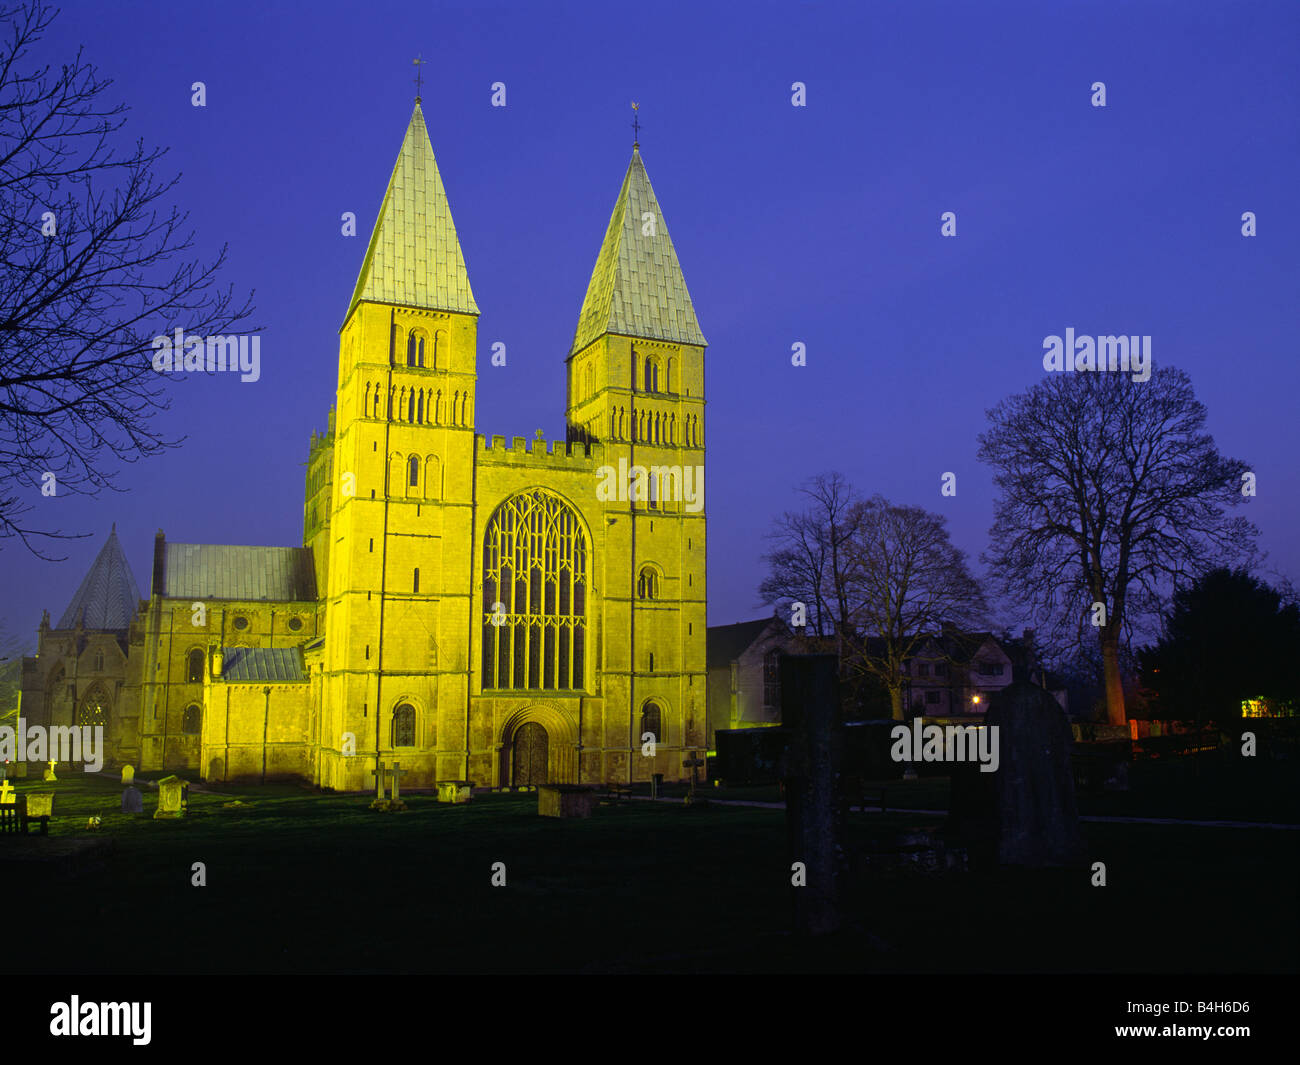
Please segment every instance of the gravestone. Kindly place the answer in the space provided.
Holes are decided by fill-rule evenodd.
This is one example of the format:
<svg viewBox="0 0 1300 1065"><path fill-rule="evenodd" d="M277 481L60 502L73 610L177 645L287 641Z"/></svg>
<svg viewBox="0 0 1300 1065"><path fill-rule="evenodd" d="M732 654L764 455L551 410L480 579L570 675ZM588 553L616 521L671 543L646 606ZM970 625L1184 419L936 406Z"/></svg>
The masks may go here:
<svg viewBox="0 0 1300 1065"><path fill-rule="evenodd" d="M471 783L466 781L439 781L436 785L438 803L462 803L471 801L472 797Z"/></svg>
<svg viewBox="0 0 1300 1065"><path fill-rule="evenodd" d="M55 771L56 761L52 760L48 763L48 768L44 771L43 778L45 782L56 782L58 779Z"/></svg>
<svg viewBox="0 0 1300 1065"><path fill-rule="evenodd" d="M133 785L134 779L134 766L127 764L122 767L121 774L121 782L123 786Z"/></svg>
<svg viewBox="0 0 1300 1065"><path fill-rule="evenodd" d="M134 785L130 785L123 790L121 801L121 812L131 814L143 813L143 802L141 792Z"/></svg>
<svg viewBox="0 0 1300 1065"><path fill-rule="evenodd" d="M839 882L843 864L840 843L840 804L836 801L835 787L841 771L843 746L837 657L830 655L782 655L779 660L782 723L789 731L782 775L786 799L786 814L790 863L802 862L806 876L804 886L792 886L794 928L803 935L819 935L834 932L840 927Z"/></svg>
<svg viewBox="0 0 1300 1065"><path fill-rule="evenodd" d="M538 789L539 800L538 805L539 815L560 818L589 818L598 804L599 794L595 788L581 785L553 785L540 785Z"/></svg>
<svg viewBox="0 0 1300 1065"><path fill-rule="evenodd" d="M973 864L994 864L1027 868L1064 867L1085 863L1087 853L1080 829L1071 764L1071 731L1064 711L1049 693L1035 685L1017 681L992 696L985 725L997 729L999 763L996 772L982 774L977 763L957 763L952 766L950 816L946 831L966 846Z"/></svg>
<svg viewBox="0 0 1300 1065"><path fill-rule="evenodd" d="M30 793L26 796L27 804L27 815L30 820L42 817L51 817L54 798L54 793L47 792L45 793Z"/></svg>
<svg viewBox="0 0 1300 1065"><path fill-rule="evenodd" d="M159 779L159 805L154 814L154 819L165 818L181 818L186 816L186 811L184 807L184 789L186 782L178 777L172 775Z"/></svg>
<svg viewBox="0 0 1300 1065"><path fill-rule="evenodd" d="M15 791L6 778L6 780L0 781L0 805L11 805L15 804Z"/></svg>
<svg viewBox="0 0 1300 1065"><path fill-rule="evenodd" d="M700 806L707 805L707 800L697 795L696 790L698 779L698 770L705 766L705 760L699 757L697 751L691 751L689 758L683 760L682 764L684 768L689 768L691 772L690 790L685 800L686 805L695 805Z"/></svg>

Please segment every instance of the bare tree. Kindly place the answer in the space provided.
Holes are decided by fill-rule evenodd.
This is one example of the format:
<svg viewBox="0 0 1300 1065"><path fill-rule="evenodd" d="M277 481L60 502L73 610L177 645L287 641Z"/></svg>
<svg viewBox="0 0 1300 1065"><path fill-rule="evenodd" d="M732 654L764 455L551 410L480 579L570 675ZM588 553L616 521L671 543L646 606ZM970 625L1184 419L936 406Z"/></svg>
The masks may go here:
<svg viewBox="0 0 1300 1065"><path fill-rule="evenodd" d="M964 554L950 542L945 517L916 506L896 505L877 495L857 507L854 534L848 546L851 573L847 663L861 677L873 679L888 692L893 719L904 718L902 691L905 663L929 637L949 622L959 627L977 624L984 616L987 608L979 584L970 572Z"/></svg>
<svg viewBox="0 0 1300 1065"><path fill-rule="evenodd" d="M805 603L811 632L837 638L842 677L854 688L872 680L888 691L893 717L902 720L903 664L926 638L948 621L959 624L981 618L985 607L978 584L970 574L963 554L949 542L945 518L913 506L897 506L878 496L862 501L839 473L819 476L802 489L812 502L807 511L782 515L770 535L778 547L764 558L771 569L759 588L762 601L789 609L796 602Z"/></svg>
<svg viewBox="0 0 1300 1065"><path fill-rule="evenodd" d="M250 302L236 303L230 290L216 289L216 278L226 260L225 248L206 266L189 257L194 235L183 231L187 216L164 204L179 179L159 180L154 169L165 152L122 140L126 107L105 100L110 85L78 52L58 71L27 67L29 54L56 16L43 2L0 8L0 296L0 541L16 536L37 555L30 537L60 537L65 534L23 522L42 492L93 494L113 485L119 465L179 443L164 438L150 422L167 404L163 377L152 369L153 339L179 326L192 335L225 334L251 314Z"/></svg>
<svg viewBox="0 0 1300 1065"><path fill-rule="evenodd" d="M849 622L847 592L848 579L845 546L854 533L856 498L852 488L841 474L834 472L816 476L804 484L799 491L811 501L806 511L786 512L777 520L767 538L775 543L775 549L763 557L769 566L769 574L760 585L759 594L764 603L789 607L796 602L804 604L809 634L822 636L837 635Z"/></svg>
<svg viewBox="0 0 1300 1065"><path fill-rule="evenodd" d="M980 436L979 458L993 467L999 492L986 560L1001 591L1034 610L1037 621L1048 624L1058 644L1067 637L1078 646L1094 630L1101 652L1108 719L1115 725L1126 721L1120 657L1121 647L1130 648L1134 623L1155 617L1172 588L1208 570L1250 555L1257 530L1243 517L1229 518L1225 512L1243 501L1244 462L1223 457L1204 428L1206 413L1183 370L1156 367L1147 381L1134 381L1128 374L1101 372L1055 373L1025 392L1008 398L986 413L992 426Z"/></svg>

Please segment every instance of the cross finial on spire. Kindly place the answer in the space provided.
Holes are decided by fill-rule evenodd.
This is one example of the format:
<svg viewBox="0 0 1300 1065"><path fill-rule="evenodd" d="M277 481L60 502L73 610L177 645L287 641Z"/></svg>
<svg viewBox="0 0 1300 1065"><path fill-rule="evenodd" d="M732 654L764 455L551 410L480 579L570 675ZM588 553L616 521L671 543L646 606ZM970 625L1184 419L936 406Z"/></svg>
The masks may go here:
<svg viewBox="0 0 1300 1065"><path fill-rule="evenodd" d="M417 68L417 74L414 80L417 86L417 94L414 100L417 104L421 102L422 84L422 75L421 66L427 63L419 55L412 61Z"/></svg>
<svg viewBox="0 0 1300 1065"><path fill-rule="evenodd" d="M634 120L632 124L634 131L634 149L639 149L639 113L639 104L634 101L630 104L634 112Z"/></svg>

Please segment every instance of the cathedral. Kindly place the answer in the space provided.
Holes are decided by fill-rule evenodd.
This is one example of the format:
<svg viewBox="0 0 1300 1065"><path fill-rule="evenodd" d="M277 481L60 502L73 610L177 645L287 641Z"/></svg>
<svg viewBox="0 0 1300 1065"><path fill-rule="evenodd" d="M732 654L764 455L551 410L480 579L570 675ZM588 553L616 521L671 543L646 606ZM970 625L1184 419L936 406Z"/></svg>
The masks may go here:
<svg viewBox="0 0 1300 1065"><path fill-rule="evenodd" d="M210 782L294 779L333 790L374 790L378 765L400 764L405 789L455 781L486 787L687 779L687 761L706 741L706 522L702 496L704 453L704 340L658 200L635 145L591 275L565 364L567 433L564 443L475 434L478 308L423 115L417 99L340 329L336 401L323 434L311 434L306 475L302 547L184 544L155 536L149 597L143 600L114 530L55 628L42 618L37 655L23 661L21 715L32 725L102 725L108 764L193 773Z"/></svg>

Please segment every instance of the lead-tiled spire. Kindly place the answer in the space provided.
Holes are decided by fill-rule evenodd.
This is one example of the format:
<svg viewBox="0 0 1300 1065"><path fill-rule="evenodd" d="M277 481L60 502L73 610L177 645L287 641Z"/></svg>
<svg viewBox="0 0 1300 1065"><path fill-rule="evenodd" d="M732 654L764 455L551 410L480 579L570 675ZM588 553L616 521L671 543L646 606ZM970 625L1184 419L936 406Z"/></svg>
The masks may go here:
<svg viewBox="0 0 1300 1065"><path fill-rule="evenodd" d="M636 337L706 346L665 221L638 151L634 151L587 289L570 355L577 352L606 332Z"/></svg>
<svg viewBox="0 0 1300 1065"><path fill-rule="evenodd" d="M362 299L432 310L478 314L457 235L420 106L417 101L389 183L347 313Z"/></svg>
<svg viewBox="0 0 1300 1065"><path fill-rule="evenodd" d="M138 588L116 534L115 526L57 625L61 629L74 629L79 622L88 630L128 630L140 599Z"/></svg>

